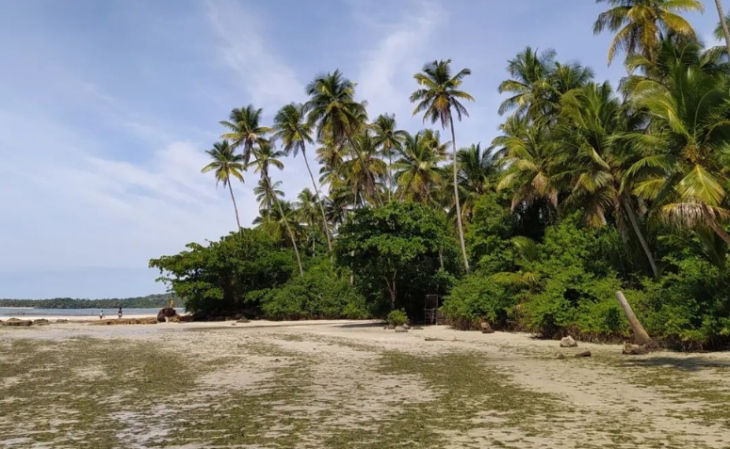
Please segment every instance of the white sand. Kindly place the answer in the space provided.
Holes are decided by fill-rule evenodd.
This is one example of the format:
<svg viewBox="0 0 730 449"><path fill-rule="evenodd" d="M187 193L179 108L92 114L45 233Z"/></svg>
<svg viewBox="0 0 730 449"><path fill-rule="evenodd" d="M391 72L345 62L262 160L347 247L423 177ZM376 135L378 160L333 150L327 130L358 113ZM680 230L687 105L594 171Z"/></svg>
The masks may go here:
<svg viewBox="0 0 730 449"><path fill-rule="evenodd" d="M348 426L367 426L396 417L405 403L434 407L442 393L418 375L384 373L373 369L384 354L393 352L422 356L436 356L464 352L478 355L492 371L520 389L557 396L568 411L531 417L525 428L498 426L503 418L486 408L467 431L445 431L453 448L480 447L550 448L621 447L676 447L727 448L730 441L730 410L726 417L704 422L694 418L696 411L718 406L702 395L678 396L681 391L694 385L715 389L718 395L730 395L730 353L690 354L659 352L646 356L621 356L621 346L580 343L578 348L561 350L557 341L537 340L526 334L461 332L442 326L396 333L368 323L351 321L315 321L281 322L253 321L249 323L220 322L143 325L96 326L78 322L23 329L0 328L0 338L43 338L62 339L81 335L93 337L129 339L180 353L198 360L222 358L239 361L199 379L201 391L187 397L193 406L208 406L197 401L236 391L256 391L270 379L274 371L299 359L314 359L311 380L303 387L314 400L305 405L280 404L277 409L282 417L311 416L308 437L315 448L330 430ZM251 347L274 348L290 355L280 356L246 352ZM652 383L659 375L672 377L682 384ZM582 350L591 350L593 357L584 359L569 357ZM173 416L177 403L169 403L166 410ZM564 360L556 360L555 355L561 352L569 356ZM424 341L427 336L440 341Z"/></svg>

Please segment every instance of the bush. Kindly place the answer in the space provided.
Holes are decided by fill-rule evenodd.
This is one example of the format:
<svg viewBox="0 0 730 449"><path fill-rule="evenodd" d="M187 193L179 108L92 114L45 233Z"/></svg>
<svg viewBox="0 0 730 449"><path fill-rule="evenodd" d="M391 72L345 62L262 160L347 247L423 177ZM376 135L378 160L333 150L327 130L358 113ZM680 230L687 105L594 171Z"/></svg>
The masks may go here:
<svg viewBox="0 0 730 449"><path fill-rule="evenodd" d="M681 348L694 350L726 346L730 341L730 280L726 271L697 256L691 256L680 258L668 257L664 259L670 271L664 274L660 281L644 280L643 291L626 292L627 299L631 302L637 315L653 338L668 341L671 345Z"/></svg>
<svg viewBox="0 0 730 449"><path fill-rule="evenodd" d="M388 323L394 326L401 326L407 324L409 320L406 313L404 309L394 310L389 313L387 317Z"/></svg>
<svg viewBox="0 0 730 449"><path fill-rule="evenodd" d="M455 327L463 329L477 328L481 320L485 320L496 328L503 328L507 325L509 320L513 318L518 296L508 293L505 288L496 283L488 277L481 275L471 275L464 278L455 285L450 295L446 297L442 309Z"/></svg>
<svg viewBox="0 0 730 449"><path fill-rule="evenodd" d="M266 317L277 320L320 319L364 319L370 316L366 306L365 299L352 288L347 280L339 277L328 261L309 269L303 277L294 277L291 281L281 288L269 290L262 295L261 302L261 308Z"/></svg>

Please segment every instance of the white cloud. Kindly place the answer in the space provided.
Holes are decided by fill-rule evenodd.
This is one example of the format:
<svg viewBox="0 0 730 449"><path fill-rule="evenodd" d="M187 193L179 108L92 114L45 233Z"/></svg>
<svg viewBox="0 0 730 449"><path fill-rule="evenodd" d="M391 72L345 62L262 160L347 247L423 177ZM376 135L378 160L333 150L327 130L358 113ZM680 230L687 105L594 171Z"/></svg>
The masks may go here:
<svg viewBox="0 0 730 449"><path fill-rule="evenodd" d="M419 11L415 14L401 14L402 19L394 23L386 23L370 20L362 22L377 39L371 47L364 51L357 78L359 95L368 101L368 109L374 116L383 113L395 113L402 126L407 121L411 121L412 107L408 97L416 87L413 75L421 69L424 62L432 58L428 53L434 33L443 21L446 13L438 4L430 1L418 1L407 10Z"/></svg>
<svg viewBox="0 0 730 449"><path fill-rule="evenodd" d="M261 34L259 19L253 10L240 3L229 0L210 0L208 4L208 17L213 28L220 40L219 52L223 61L236 71L240 79L240 84L247 92L252 103L269 111L275 110L292 101L304 101L304 86L298 79L293 69L275 56L274 50L267 45L267 37Z"/></svg>

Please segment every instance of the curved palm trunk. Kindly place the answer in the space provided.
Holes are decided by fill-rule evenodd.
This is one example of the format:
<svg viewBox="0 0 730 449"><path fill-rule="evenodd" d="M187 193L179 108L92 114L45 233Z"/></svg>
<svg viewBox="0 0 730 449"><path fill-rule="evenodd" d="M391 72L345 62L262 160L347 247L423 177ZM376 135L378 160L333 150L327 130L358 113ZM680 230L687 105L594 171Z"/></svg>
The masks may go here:
<svg viewBox="0 0 730 449"><path fill-rule="evenodd" d="M352 139L350 132L347 132L347 137L348 141L355 151L365 171L368 178L368 181L371 185L371 190L375 193L374 197L378 206L382 206L383 204L382 198L380 194L377 189L374 176L365 163L359 148L355 145Z"/></svg>
<svg viewBox="0 0 730 449"><path fill-rule="evenodd" d="M297 260L300 276L303 276L303 270L300 256L295 238L293 233L285 216L283 209L279 200L274 192L273 198L278 208L287 230L291 240ZM269 178L265 175L266 183L271 191L271 186Z"/></svg>
<svg viewBox="0 0 730 449"><path fill-rule="evenodd" d="M635 315L628 302L621 291L617 291L615 294L629 322L633 332L636 343L640 345L645 345L651 343L651 339Z"/></svg>
<svg viewBox="0 0 730 449"><path fill-rule="evenodd" d="M322 216L322 220L324 233L326 237L328 248L329 253L332 254L332 249L330 236L329 229L323 204L320 198L319 193L319 189L311 170L306 153L303 149L302 151L303 155L307 169L311 179L315 192L315 196L317 201L319 205Z"/></svg>
<svg viewBox="0 0 730 449"><path fill-rule="evenodd" d="M456 211L459 234L460 242L466 273L469 274L470 270L465 244L463 227L461 213L461 209L458 191L458 170L457 149L455 139L455 133L454 129L453 118L449 116L452 138L453 168L454 193L455 197Z"/></svg>
<svg viewBox="0 0 730 449"><path fill-rule="evenodd" d="M227 183L228 185L233 204L237 223L239 232L242 230L240 223L239 215L235 198L230 181L230 179L228 179Z"/></svg>
<svg viewBox="0 0 730 449"><path fill-rule="evenodd" d="M650 264L654 277L657 278L659 277L659 273L654 258L639 226L632 206L627 199L624 198L623 202L633 229L648 260Z"/></svg>
<svg viewBox="0 0 730 449"><path fill-rule="evenodd" d="M725 37L728 56L730 57L730 31L726 22L725 17L724 11L720 0L715 0L716 5L720 19L720 21L724 36Z"/></svg>

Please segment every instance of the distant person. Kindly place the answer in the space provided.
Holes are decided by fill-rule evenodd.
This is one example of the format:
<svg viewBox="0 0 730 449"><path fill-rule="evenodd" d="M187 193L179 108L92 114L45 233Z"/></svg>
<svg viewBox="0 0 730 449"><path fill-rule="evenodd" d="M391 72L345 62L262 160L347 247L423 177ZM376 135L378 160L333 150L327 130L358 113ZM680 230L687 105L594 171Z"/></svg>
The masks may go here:
<svg viewBox="0 0 730 449"><path fill-rule="evenodd" d="M120 305L118 312L118 318L121 319L123 315L122 307Z"/></svg>
<svg viewBox="0 0 730 449"><path fill-rule="evenodd" d="M104 312L103 308L100 312L99 317L100 319L104 319Z"/></svg>

